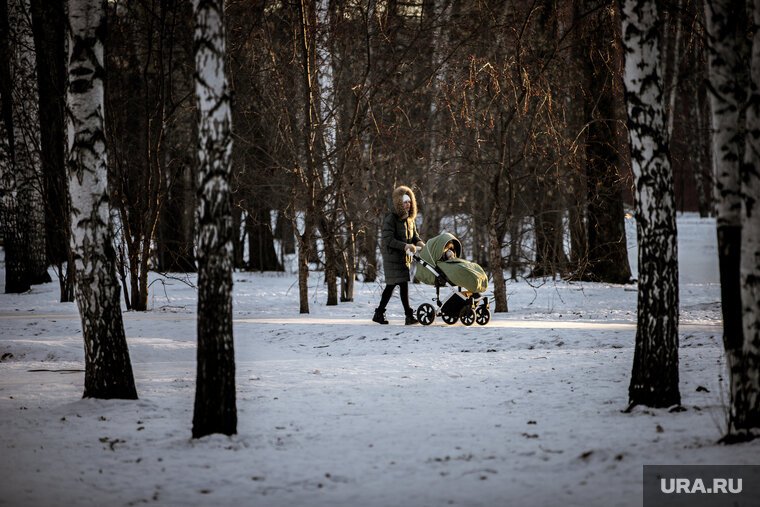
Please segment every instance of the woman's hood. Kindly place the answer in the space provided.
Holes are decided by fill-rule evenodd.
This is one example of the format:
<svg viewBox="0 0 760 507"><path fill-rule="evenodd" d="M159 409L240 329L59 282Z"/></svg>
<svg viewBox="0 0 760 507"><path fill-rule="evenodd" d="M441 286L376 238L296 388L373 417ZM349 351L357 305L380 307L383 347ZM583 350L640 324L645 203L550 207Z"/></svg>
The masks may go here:
<svg viewBox="0 0 760 507"><path fill-rule="evenodd" d="M401 219L411 218L415 219L417 215L417 205L415 196L412 190L408 187L403 185L396 188L393 192L390 204L391 211L397 215ZM408 195L410 197L411 201L410 209L408 215L404 207L402 199L404 195Z"/></svg>

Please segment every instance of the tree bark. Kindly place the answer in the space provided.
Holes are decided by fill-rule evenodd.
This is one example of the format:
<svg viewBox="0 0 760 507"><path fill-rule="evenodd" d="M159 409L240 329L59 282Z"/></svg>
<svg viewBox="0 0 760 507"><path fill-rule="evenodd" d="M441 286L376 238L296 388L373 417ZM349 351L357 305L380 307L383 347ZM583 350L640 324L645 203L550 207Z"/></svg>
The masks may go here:
<svg viewBox="0 0 760 507"><path fill-rule="evenodd" d="M67 104L68 171L72 210L72 248L76 270L76 297L81 317L85 344L85 382L84 397L137 399L136 392L119 302L119 287L115 271L115 255L109 223L109 198L106 173L107 162L106 139L104 129L104 48L103 43L106 3L102 0L71 0L69 4L69 38Z"/></svg>
<svg viewBox="0 0 760 507"><path fill-rule="evenodd" d="M19 218L26 232L27 243L25 255L29 278L31 285L51 282L48 270L45 227L45 210L43 198L43 182L40 158L41 147L40 142L39 97L37 79L37 67L30 13L29 0L10 0L8 7L11 36L14 48L11 66L12 91L15 156L19 203L21 214Z"/></svg>
<svg viewBox="0 0 760 507"><path fill-rule="evenodd" d="M8 8L6 0L0 0L0 101L2 116L0 123L0 227L3 234L5 257L6 284L4 289L6 293L20 293L29 290L30 286L25 255L26 245L26 238L22 224L19 219L18 192L15 168L13 115L12 111L10 57L10 35L8 19Z"/></svg>
<svg viewBox="0 0 760 507"><path fill-rule="evenodd" d="M760 428L760 0L753 0L753 15L755 29L752 42L749 91L747 103L746 120L745 157L741 169L741 191L742 197L741 218L742 222L740 275L746 380L744 400L746 404L736 414L736 426L743 428Z"/></svg>
<svg viewBox="0 0 760 507"><path fill-rule="evenodd" d="M745 32L742 22L744 18L744 2L735 2L728 0L718 0L705 3L705 18L708 35L708 53L710 100L713 129L712 139L714 172L714 191L723 317L723 341L730 381L729 422L727 438L734 432L752 426L747 417L753 390L750 370L757 372L757 366L752 367L745 356L744 346L745 342L743 325L742 248L742 210L743 204L742 193L740 143L740 111L745 99L742 76L741 40Z"/></svg>
<svg viewBox="0 0 760 507"><path fill-rule="evenodd" d="M585 82L590 95L585 98L585 117L587 125L586 147L587 205L588 263L581 279L614 283L629 283L631 276L626 247L620 164L617 142L616 123L620 119L616 113L615 100L615 66L616 56L614 51L615 33L611 2L604 0L587 0L584 4L587 10L598 9L591 17L591 22L584 26L582 47L587 48Z"/></svg>
<svg viewBox="0 0 760 507"><path fill-rule="evenodd" d="M248 238L249 250L249 258L247 266L249 270L268 271L282 271L283 267L280 263L274 248L274 240L271 228L270 210L264 206L254 203L253 208L249 210L246 219L246 226Z"/></svg>
<svg viewBox="0 0 760 507"><path fill-rule="evenodd" d="M216 432L228 435L237 433L237 418L235 384L235 366L232 319L232 281L233 261L231 195L230 191L232 139L230 101L225 68L224 0L194 0L195 38L195 94L199 118L198 161L199 172L198 203L198 324L197 376L192 435L196 439Z"/></svg>
<svg viewBox="0 0 760 507"><path fill-rule="evenodd" d="M39 0L31 0L31 7L37 62L37 75L40 103L39 107L40 123L41 160L46 208L46 222L47 252L49 261L55 264L59 280L61 302L74 302L74 273L70 244L70 210L65 160L65 114L66 51L65 47L66 31L66 15L64 3Z"/></svg>
<svg viewBox="0 0 760 507"><path fill-rule="evenodd" d="M658 39L657 9L653 0L626 0L623 9L623 29L626 52L625 65L625 80L632 162L635 182L635 202L639 249L639 281L636 342L629 394L630 406L638 405L665 407L680 404L680 395L678 385L678 266L673 177L668 157L668 143Z"/></svg>
<svg viewBox="0 0 760 507"><path fill-rule="evenodd" d="M300 51L302 63L301 67L303 118L302 133L306 167L296 167L296 186L300 181L303 191L303 203L305 210L303 234L298 234L298 258L300 313L309 313L308 292L309 261L313 250L312 245L314 231L316 224L316 206L317 178L315 152L316 135L314 128L317 117L314 105L315 100L314 91L316 48L316 6L313 0L300 0L298 4L300 25L299 32Z"/></svg>

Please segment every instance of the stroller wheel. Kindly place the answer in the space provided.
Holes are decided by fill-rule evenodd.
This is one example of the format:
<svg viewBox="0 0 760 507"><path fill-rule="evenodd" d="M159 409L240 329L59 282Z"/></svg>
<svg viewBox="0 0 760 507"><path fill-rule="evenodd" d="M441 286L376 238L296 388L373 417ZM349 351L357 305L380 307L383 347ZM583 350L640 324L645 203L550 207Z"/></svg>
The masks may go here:
<svg viewBox="0 0 760 507"><path fill-rule="evenodd" d="M431 324L435 321L436 315L435 309L430 303L424 303L419 306L416 313L417 319L419 323L426 326Z"/></svg>
<svg viewBox="0 0 760 507"><path fill-rule="evenodd" d="M467 306L461 310L459 318L462 323L466 326L471 326L475 322L476 318L475 313L471 307Z"/></svg>
<svg viewBox="0 0 760 507"><path fill-rule="evenodd" d="M491 312L487 307L483 305L484 306L479 306L476 310L476 323L482 326L487 325L490 320L491 316Z"/></svg>
<svg viewBox="0 0 760 507"><path fill-rule="evenodd" d="M455 324L458 321L459 317L458 315L451 315L446 313L442 313L441 315L442 319L446 324L451 325Z"/></svg>

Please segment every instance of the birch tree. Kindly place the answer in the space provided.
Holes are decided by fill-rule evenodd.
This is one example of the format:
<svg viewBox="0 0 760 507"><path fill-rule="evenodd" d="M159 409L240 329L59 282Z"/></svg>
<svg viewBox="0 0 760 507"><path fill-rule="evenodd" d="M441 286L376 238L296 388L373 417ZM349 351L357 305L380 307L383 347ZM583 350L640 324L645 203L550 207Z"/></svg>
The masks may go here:
<svg viewBox="0 0 760 507"><path fill-rule="evenodd" d="M760 428L760 0L754 0L753 5L754 32L751 53L750 81L746 117L746 138L744 163L741 170L741 192L743 197L741 210L742 228L740 272L743 328L747 395L746 404L737 415L737 425L743 428Z"/></svg>
<svg viewBox="0 0 760 507"><path fill-rule="evenodd" d="M85 382L84 397L137 399L137 395L124 330L119 300L119 287L115 273L115 254L112 244L112 233L109 226L109 197L106 174L107 158L104 125L104 37L106 1L102 0L70 0L69 5L68 83L66 92L68 157L67 162L72 211L72 227L71 244L76 271L76 297L82 322L85 345Z"/></svg>
<svg viewBox="0 0 760 507"><path fill-rule="evenodd" d="M197 379L192 434L195 439L214 433L233 434L237 433L237 416L235 390L235 371L232 320L232 303L233 237L230 189L232 139L230 101L225 70L224 0L194 0L195 38L195 94L199 118L197 151L199 176L197 219L198 223L197 253L198 265Z"/></svg>
<svg viewBox="0 0 760 507"><path fill-rule="evenodd" d="M745 409L748 405L751 392L744 352L745 339L742 320L743 308L741 279L743 262L742 255L742 186L741 179L740 112L745 100L745 90L741 80L743 62L740 56L741 38L744 32L741 26L744 13L744 2L735 2L728 0L717 0L705 3L705 17L708 35L708 54L710 101L713 129L712 139L713 149L714 194L717 231L723 319L723 341L730 381L729 422L728 433L745 426ZM746 143L751 143L751 134Z"/></svg>
<svg viewBox="0 0 760 507"><path fill-rule="evenodd" d="M660 57L656 2L652 0L625 0L623 8L623 28L625 51L625 81L632 163L635 183L635 209L639 247L639 279L636 344L629 394L630 408L636 405L663 407L680 404L678 382L678 268L673 177L668 156L668 142Z"/></svg>

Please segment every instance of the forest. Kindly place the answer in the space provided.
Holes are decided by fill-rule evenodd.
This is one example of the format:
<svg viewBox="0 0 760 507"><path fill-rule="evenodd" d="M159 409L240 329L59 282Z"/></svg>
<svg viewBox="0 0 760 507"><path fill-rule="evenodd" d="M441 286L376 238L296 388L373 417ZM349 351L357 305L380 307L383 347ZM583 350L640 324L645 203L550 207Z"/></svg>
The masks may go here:
<svg viewBox="0 0 760 507"><path fill-rule="evenodd" d="M326 288L326 308L354 303L357 284L382 283L381 230L392 189L405 184L417 194L419 234L425 241L447 230L462 241L462 256L482 266L488 275L495 315L509 312L509 284L523 279L538 285L552 281L625 285L637 290L635 344L627 407L679 407L679 282L677 214L685 211L716 219L723 343L730 380L726 442L751 441L760 429L760 144L760 1L698 0L480 0L193 0L0 0L0 218L7 294L22 294L57 277L60 303L77 301L85 344L84 397L137 399L120 304L133 313L149 311L152 274L197 276L198 364L193 436L236 433L232 295L235 273L297 271L298 313L314 313L314 285ZM625 219L635 218L638 243L637 277L631 273Z"/></svg>

